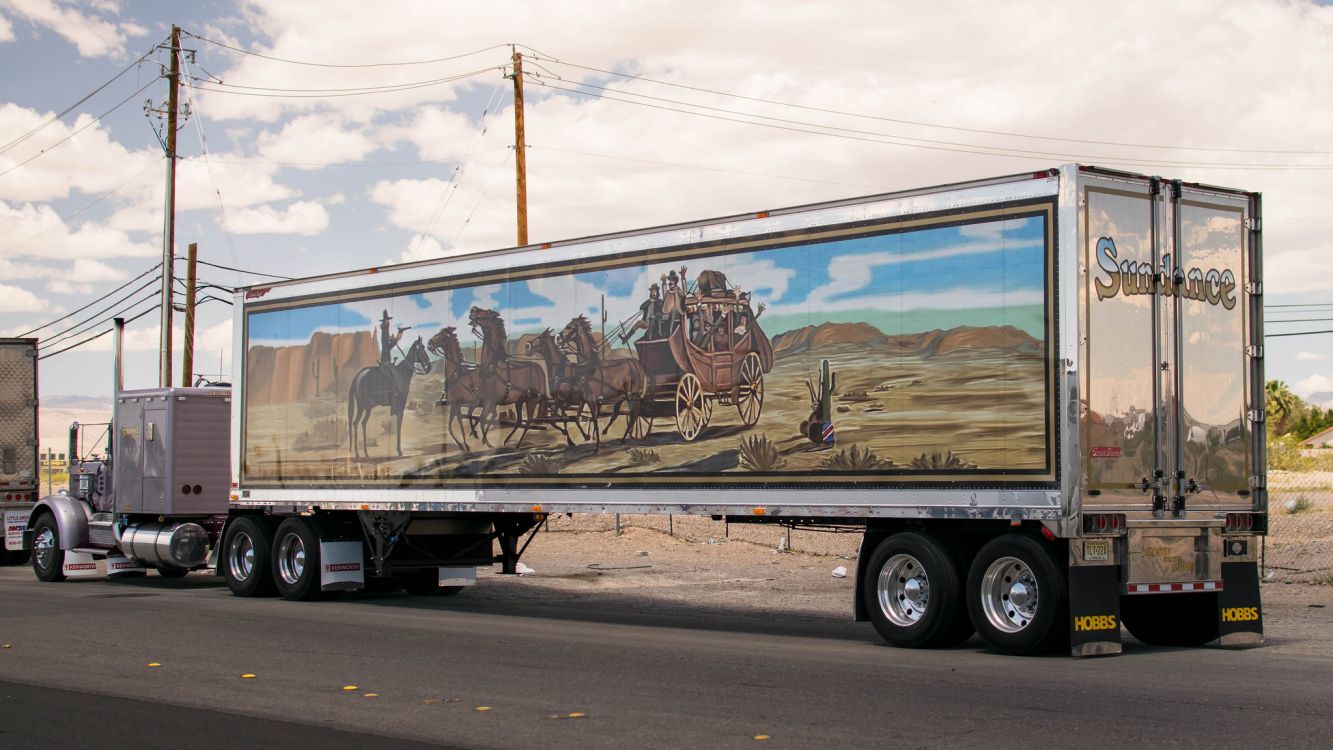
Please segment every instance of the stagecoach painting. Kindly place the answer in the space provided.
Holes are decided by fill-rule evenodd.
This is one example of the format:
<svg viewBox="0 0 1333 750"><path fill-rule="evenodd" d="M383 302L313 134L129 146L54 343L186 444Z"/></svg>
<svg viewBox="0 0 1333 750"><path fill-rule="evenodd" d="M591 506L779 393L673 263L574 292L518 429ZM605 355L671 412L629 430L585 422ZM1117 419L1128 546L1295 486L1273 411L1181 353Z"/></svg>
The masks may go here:
<svg viewBox="0 0 1333 750"><path fill-rule="evenodd" d="M632 435L639 438L647 437L657 417L673 420L680 437L689 442L697 438L712 419L715 404L735 407L742 422L748 427L757 423L763 408L764 375L773 368L773 348L758 323L756 311L751 308L749 295L727 287L717 288L698 284L682 299L681 314L674 322L666 320L666 335L658 338L643 337L633 343L647 376L645 395Z"/></svg>

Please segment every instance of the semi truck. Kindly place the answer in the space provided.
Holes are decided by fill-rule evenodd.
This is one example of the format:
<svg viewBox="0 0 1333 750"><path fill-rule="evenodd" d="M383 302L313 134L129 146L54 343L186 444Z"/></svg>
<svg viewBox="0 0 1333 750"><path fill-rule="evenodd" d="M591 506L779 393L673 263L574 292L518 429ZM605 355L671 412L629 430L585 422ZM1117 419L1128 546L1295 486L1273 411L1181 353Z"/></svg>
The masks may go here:
<svg viewBox="0 0 1333 750"><path fill-rule="evenodd" d="M22 533L40 490L37 382L37 340L29 338L0 338L0 517L5 531L0 541L0 564L20 564L26 561L27 553L22 546Z"/></svg>
<svg viewBox="0 0 1333 750"><path fill-rule="evenodd" d="M309 600L357 589L405 588L415 594L457 593L487 564L509 574L551 513L698 514L728 521L861 532L853 611L895 647L944 647L977 635L993 650L1017 654L1054 650L1084 656L1120 653L1123 627L1142 643L1189 646L1256 644L1263 639L1257 555L1267 525L1263 386L1261 197L1255 193L1076 165L1030 173L260 285L236 291L232 382L229 388L122 390L118 384L110 455L77 465L69 493L40 499L25 531L39 579L94 574L214 570L235 595Z"/></svg>

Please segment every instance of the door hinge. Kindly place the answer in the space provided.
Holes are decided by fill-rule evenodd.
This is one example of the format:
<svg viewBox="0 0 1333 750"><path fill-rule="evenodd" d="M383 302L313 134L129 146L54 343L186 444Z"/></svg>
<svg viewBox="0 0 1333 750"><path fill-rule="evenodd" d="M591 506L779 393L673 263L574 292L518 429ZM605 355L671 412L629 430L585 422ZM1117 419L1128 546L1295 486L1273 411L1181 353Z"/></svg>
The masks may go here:
<svg viewBox="0 0 1333 750"><path fill-rule="evenodd" d="M1263 286L1262 282L1246 282L1245 289L1246 293L1251 296L1262 296L1263 292Z"/></svg>
<svg viewBox="0 0 1333 750"><path fill-rule="evenodd" d="M1249 421L1256 424L1265 422L1265 412L1262 410L1250 410L1247 414Z"/></svg>
<svg viewBox="0 0 1333 750"><path fill-rule="evenodd" d="M1251 475L1249 478L1249 485L1255 489L1262 489L1266 487L1266 480L1265 476L1259 475Z"/></svg>
<svg viewBox="0 0 1333 750"><path fill-rule="evenodd" d="M1246 355L1254 359L1263 359L1263 346L1251 345L1246 347Z"/></svg>
<svg viewBox="0 0 1333 750"><path fill-rule="evenodd" d="M1244 224L1246 229L1252 232L1256 232L1261 231L1262 222L1260 217L1250 217L1245 220Z"/></svg>

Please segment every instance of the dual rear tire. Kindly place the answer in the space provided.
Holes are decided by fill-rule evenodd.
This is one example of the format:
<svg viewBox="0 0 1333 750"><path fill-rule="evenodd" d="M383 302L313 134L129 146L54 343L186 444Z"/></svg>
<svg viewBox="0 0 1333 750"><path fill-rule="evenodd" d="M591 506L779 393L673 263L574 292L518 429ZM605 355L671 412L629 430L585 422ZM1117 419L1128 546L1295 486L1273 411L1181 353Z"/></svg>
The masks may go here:
<svg viewBox="0 0 1333 750"><path fill-rule="evenodd" d="M884 539L874 550L859 582L866 613L881 637L893 646L916 648L947 647L962 643L975 631L991 649L1008 654L1028 654L1051 650L1068 643L1064 623L1067 608L1065 575L1048 550L1031 537L1012 533L992 540L975 553L965 571L955 551L935 537L915 532L901 532Z"/></svg>
<svg viewBox="0 0 1333 750"><path fill-rule="evenodd" d="M230 523L223 543L221 565L224 578L233 595L248 597L279 595L288 600L306 601L321 598L319 528L312 519L294 515L281 521L263 516L240 516Z"/></svg>

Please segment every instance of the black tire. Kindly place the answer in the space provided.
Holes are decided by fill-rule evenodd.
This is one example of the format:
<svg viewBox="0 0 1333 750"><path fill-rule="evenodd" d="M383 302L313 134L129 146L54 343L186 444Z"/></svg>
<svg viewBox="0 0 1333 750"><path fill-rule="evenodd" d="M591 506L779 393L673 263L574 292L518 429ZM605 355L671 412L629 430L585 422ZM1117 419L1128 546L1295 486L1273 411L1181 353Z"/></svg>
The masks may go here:
<svg viewBox="0 0 1333 750"><path fill-rule="evenodd" d="M65 551L60 548L59 531L54 516L49 513L43 513L33 526L33 553L31 557L32 567L37 578L44 582L60 582L66 579L63 570ZM44 547L39 549L39 542ZM49 542L45 537L49 536Z"/></svg>
<svg viewBox="0 0 1333 750"><path fill-rule="evenodd" d="M1016 655L1050 652L1069 645L1067 584L1063 568L1055 562L1051 553L1033 538L1018 534L1008 534L992 540L979 551L970 568L966 586L967 607L975 630L993 650ZM1017 597L1013 594L1023 594L1023 602L1016 605Z"/></svg>
<svg viewBox="0 0 1333 750"><path fill-rule="evenodd" d="M1129 595L1121 597L1121 620L1131 635L1143 644L1164 646L1197 647L1216 641L1220 638L1220 619L1217 594L1212 592L1191 593Z"/></svg>
<svg viewBox="0 0 1333 750"><path fill-rule="evenodd" d="M438 584L439 578L438 568L424 568L398 577L403 590L413 596L432 596L437 595L442 591Z"/></svg>
<svg viewBox="0 0 1333 750"><path fill-rule="evenodd" d="M218 565L231 592L236 596L245 597L271 596L277 593L272 567L273 527L261 516L239 516L228 525L224 542L219 554ZM245 564L247 549L249 564Z"/></svg>
<svg viewBox="0 0 1333 750"><path fill-rule="evenodd" d="M321 598L320 577L321 564L318 532L313 522L302 516L293 516L285 519L274 534L271 561L274 582L279 595L290 601L311 601Z"/></svg>
<svg viewBox="0 0 1333 750"><path fill-rule="evenodd" d="M957 645L971 635L971 625L962 599L961 579L954 557L947 548L934 538L916 532L901 532L884 539L875 549L858 584L866 612L879 635L892 646L910 648L925 648Z"/></svg>
<svg viewBox="0 0 1333 750"><path fill-rule="evenodd" d="M183 578L191 572L187 569L173 566L160 565L156 567L158 575L164 578Z"/></svg>
<svg viewBox="0 0 1333 750"><path fill-rule="evenodd" d="M10 565L14 566L26 564L29 559L29 552L25 550L9 550L5 549L2 541L0 541L0 565Z"/></svg>

